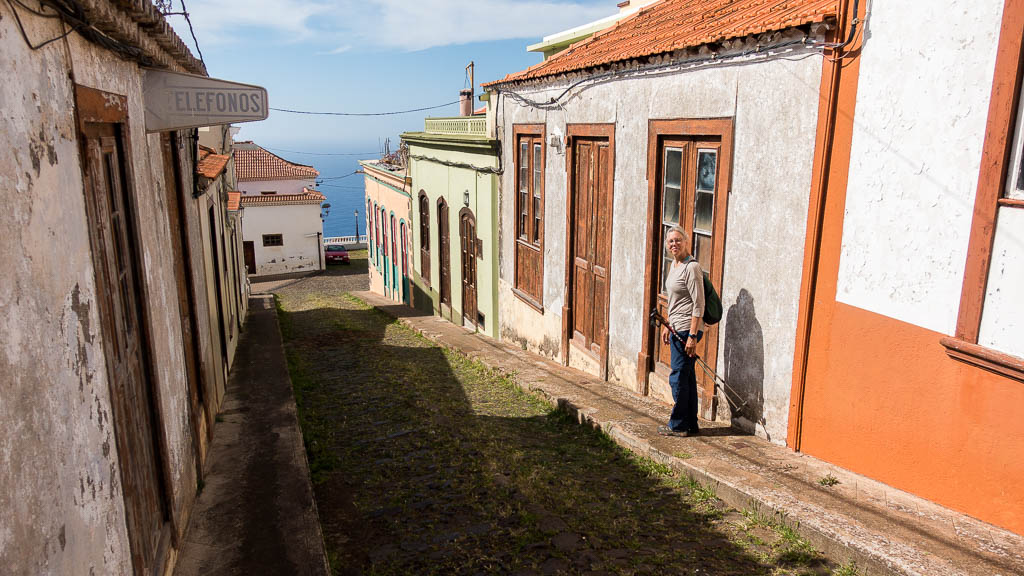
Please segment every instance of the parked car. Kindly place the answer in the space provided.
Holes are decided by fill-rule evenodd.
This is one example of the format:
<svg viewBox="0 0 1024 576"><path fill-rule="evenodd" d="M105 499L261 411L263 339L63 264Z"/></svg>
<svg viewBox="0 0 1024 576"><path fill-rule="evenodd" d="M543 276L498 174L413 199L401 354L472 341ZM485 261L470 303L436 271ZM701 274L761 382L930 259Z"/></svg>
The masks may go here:
<svg viewBox="0 0 1024 576"><path fill-rule="evenodd" d="M334 262L340 262L346 264L350 263L349 254L344 245L327 245L325 248L325 260L327 263Z"/></svg>

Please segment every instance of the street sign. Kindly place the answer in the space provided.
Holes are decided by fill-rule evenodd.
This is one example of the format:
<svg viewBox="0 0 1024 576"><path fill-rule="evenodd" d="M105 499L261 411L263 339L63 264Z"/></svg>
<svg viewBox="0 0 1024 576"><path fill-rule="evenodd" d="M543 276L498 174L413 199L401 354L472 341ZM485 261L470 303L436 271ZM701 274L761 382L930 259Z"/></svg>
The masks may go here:
<svg viewBox="0 0 1024 576"><path fill-rule="evenodd" d="M145 127L147 132L156 132L188 128L265 120L268 116L268 107L267 91L262 87L226 81L202 76L146 68L144 78Z"/></svg>

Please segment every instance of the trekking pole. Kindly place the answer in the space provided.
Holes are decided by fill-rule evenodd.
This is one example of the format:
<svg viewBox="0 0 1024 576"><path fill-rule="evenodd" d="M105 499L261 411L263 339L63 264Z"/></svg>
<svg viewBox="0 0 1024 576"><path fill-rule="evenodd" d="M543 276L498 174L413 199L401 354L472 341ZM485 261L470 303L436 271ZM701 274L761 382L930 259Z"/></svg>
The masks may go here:
<svg viewBox="0 0 1024 576"><path fill-rule="evenodd" d="M744 397L729 386L725 379L707 365L699 355L695 355L694 358L708 376L712 377L715 387L722 389L738 398ZM668 328L671 334L681 341L683 340L675 329L671 325L656 309L652 309L650 316L651 324L656 327L658 323ZM737 404L730 402L733 411L737 411L749 402L749 397L743 403ZM729 394L725 394L726 401L730 401Z"/></svg>

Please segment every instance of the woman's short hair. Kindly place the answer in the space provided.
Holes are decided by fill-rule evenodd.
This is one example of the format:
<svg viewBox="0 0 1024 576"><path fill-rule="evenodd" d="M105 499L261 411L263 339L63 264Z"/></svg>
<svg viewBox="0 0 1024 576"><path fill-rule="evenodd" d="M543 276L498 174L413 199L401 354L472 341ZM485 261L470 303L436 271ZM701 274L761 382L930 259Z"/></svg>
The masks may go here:
<svg viewBox="0 0 1024 576"><path fill-rule="evenodd" d="M665 235L666 241L669 234L676 232L680 234L685 240L686 236L686 232L680 225L676 224L671 226L668 230Z"/></svg>

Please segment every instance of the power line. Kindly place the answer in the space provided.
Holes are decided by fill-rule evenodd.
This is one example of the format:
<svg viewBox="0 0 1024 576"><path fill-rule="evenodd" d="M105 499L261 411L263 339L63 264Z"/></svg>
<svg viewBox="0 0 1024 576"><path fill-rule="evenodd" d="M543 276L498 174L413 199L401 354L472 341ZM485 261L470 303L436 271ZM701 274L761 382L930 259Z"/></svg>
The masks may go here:
<svg viewBox="0 0 1024 576"><path fill-rule="evenodd" d="M305 111L270 107L270 110L297 114L312 115L351 116L380 116L395 115L436 109L460 103L459 100L435 106L406 110L385 112L363 113L335 112Z"/></svg>
<svg viewBox="0 0 1024 576"><path fill-rule="evenodd" d="M321 181L332 180L336 180L343 179L349 177L353 175L362 173L361 171L357 170L353 172L342 176L333 177L319 178L317 179Z"/></svg>
<svg viewBox="0 0 1024 576"><path fill-rule="evenodd" d="M190 33L193 39L200 61L205 68L205 62L195 34L189 13L186 8L184 0L181 0L182 8L182 13L189 28Z"/></svg>
<svg viewBox="0 0 1024 576"><path fill-rule="evenodd" d="M269 147L264 146L263 148L269 150L275 150L279 152L310 155L321 156L374 156L380 153L378 152L343 153L325 153L311 152L288 150Z"/></svg>

